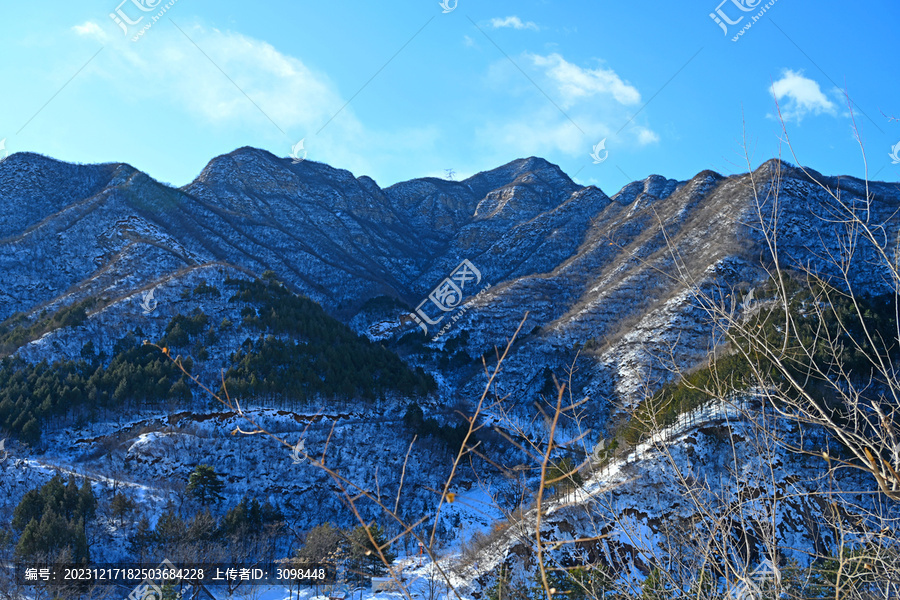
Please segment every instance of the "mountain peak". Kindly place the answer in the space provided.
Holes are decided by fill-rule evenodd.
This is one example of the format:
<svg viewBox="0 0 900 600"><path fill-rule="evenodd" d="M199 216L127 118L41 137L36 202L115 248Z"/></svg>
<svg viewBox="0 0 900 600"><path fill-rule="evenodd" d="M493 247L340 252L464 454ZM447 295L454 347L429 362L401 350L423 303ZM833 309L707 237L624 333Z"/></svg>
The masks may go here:
<svg viewBox="0 0 900 600"><path fill-rule="evenodd" d="M652 174L642 180L638 180L630 183L623 187L619 192L612 196L612 200L620 204L630 204L636 200L639 196L646 194L654 197L657 199L665 199L686 183L672 179L668 179L660 175Z"/></svg>
<svg viewBox="0 0 900 600"><path fill-rule="evenodd" d="M548 175L554 179L561 177L568 181L571 181L562 169L557 165L548 161L544 158L532 156L532 157L517 159L491 172L505 171L519 176L530 173L537 175Z"/></svg>
<svg viewBox="0 0 900 600"><path fill-rule="evenodd" d="M543 181L550 186L571 193L580 187L572 181L560 167L540 157L529 157L515 160L497 168L479 173L464 181L478 195L483 195L489 191L506 187L518 181L523 181L529 174Z"/></svg>

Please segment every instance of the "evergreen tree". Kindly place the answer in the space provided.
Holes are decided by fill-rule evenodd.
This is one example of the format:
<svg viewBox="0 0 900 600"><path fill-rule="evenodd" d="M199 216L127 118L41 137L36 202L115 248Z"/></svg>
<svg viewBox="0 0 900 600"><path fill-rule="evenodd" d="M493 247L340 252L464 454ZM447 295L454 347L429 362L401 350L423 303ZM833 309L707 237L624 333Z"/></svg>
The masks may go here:
<svg viewBox="0 0 900 600"><path fill-rule="evenodd" d="M242 498L240 502L227 512L220 525L220 534L225 536L242 537L246 535L248 526L247 521L247 502L246 498Z"/></svg>
<svg viewBox="0 0 900 600"><path fill-rule="evenodd" d="M20 558L33 560L43 558L50 561L54 561L64 554L70 557L73 563L89 563L89 550L84 528L84 520L80 519L73 523L67 522L65 518L52 509L46 509L43 514L41 520L32 519L25 528L16 547L16 553Z"/></svg>
<svg viewBox="0 0 900 600"><path fill-rule="evenodd" d="M155 541L165 548L170 549L183 541L186 533L186 526L184 521L175 510L174 506L170 505L164 513L158 519L154 535Z"/></svg>
<svg viewBox="0 0 900 600"><path fill-rule="evenodd" d="M22 531L34 521L39 521L43 513L43 499L39 489L32 489L25 493L17 506L14 510L12 525L17 530Z"/></svg>
<svg viewBox="0 0 900 600"><path fill-rule="evenodd" d="M124 525L124 518L136 508L136 503L123 493L119 492L114 495L110 502L110 509L113 516L119 519L120 525Z"/></svg>
<svg viewBox="0 0 900 600"><path fill-rule="evenodd" d="M152 553L153 546L158 539L147 517L143 516L140 520L134 532L129 536L128 543L128 549L131 556L139 562L143 562L144 558Z"/></svg>
<svg viewBox="0 0 900 600"><path fill-rule="evenodd" d="M502 563L497 570L496 578L493 585L487 591L487 596L488 600L513 600L514 596L510 595L510 579L508 570Z"/></svg>
<svg viewBox="0 0 900 600"><path fill-rule="evenodd" d="M418 403L412 403L407 409L404 415L404 424L411 430L417 433L421 432L423 427L425 424L424 412Z"/></svg>
<svg viewBox="0 0 900 600"><path fill-rule="evenodd" d="M81 357L85 360L89 362L93 362L97 360L97 355L94 343L91 339L83 345L81 352Z"/></svg>
<svg viewBox="0 0 900 600"><path fill-rule="evenodd" d="M223 498L221 493L224 488L224 484L211 466L207 465L198 465L190 475L187 487L187 492L205 506L218 501Z"/></svg>
<svg viewBox="0 0 900 600"><path fill-rule="evenodd" d="M168 397L179 402L184 403L190 402L193 396L190 388L187 384L184 377L183 377L170 386Z"/></svg>
<svg viewBox="0 0 900 600"><path fill-rule="evenodd" d="M77 502L77 508L76 513L79 518L85 521L91 520L96 516L97 500L93 492L89 481L85 478L78 493Z"/></svg>
<svg viewBox="0 0 900 600"><path fill-rule="evenodd" d="M187 526L186 535L186 541L193 544L200 549L208 548L216 536L217 530L217 525L216 520L212 515L208 508L194 515ZM200 553L205 554L205 552Z"/></svg>
<svg viewBox="0 0 900 600"><path fill-rule="evenodd" d="M384 532L378 524L374 523L366 527L360 526L351 531L348 536L349 565L351 570L359 576L371 578L386 573L387 569L379 554L378 549L380 548L387 562L392 563L397 556L391 552ZM375 543L373 546L372 539Z"/></svg>
<svg viewBox="0 0 900 600"><path fill-rule="evenodd" d="M31 519L27 524L24 529L16 547L16 554L26 558L36 555L41 549L40 545L39 534L40 523L35 519Z"/></svg>
<svg viewBox="0 0 900 600"><path fill-rule="evenodd" d="M336 566L345 557L347 545L347 537L342 531L336 528L329 523L325 523L312 529L306 534L303 546L296 553L297 560L303 563L325 563Z"/></svg>
<svg viewBox="0 0 900 600"><path fill-rule="evenodd" d="M550 465L546 472L546 478L545 482L547 487L556 491L568 492L580 486L583 482L583 476L576 470L574 461L567 457L554 464Z"/></svg>
<svg viewBox="0 0 900 600"><path fill-rule="evenodd" d="M26 444L31 446L35 446L40 442L41 434L41 429L36 419L33 417L25 423L21 428L20 440Z"/></svg>
<svg viewBox="0 0 900 600"><path fill-rule="evenodd" d="M654 568L645 579L642 586L642 600L668 600L672 597L672 593L667 587L665 581L665 576L659 568Z"/></svg>
<svg viewBox="0 0 900 600"><path fill-rule="evenodd" d="M85 480L79 490L74 475L70 475L67 484L63 485L61 476L56 475L40 488L35 488L27 492L13 511L12 527L23 532L15 551L23 558L43 557L52 561L66 553L72 562L88 562L89 551L84 524L95 516L96 501L89 482Z"/></svg>

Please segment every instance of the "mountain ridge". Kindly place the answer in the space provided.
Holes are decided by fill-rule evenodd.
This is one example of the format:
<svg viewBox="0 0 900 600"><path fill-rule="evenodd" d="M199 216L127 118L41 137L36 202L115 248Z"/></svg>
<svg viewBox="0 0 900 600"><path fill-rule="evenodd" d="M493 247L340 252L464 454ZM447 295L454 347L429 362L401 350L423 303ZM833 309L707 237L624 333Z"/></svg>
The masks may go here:
<svg viewBox="0 0 900 600"><path fill-rule="evenodd" d="M596 186L578 186L555 165L532 156L458 182L424 177L382 189L370 178L312 161L295 162L245 147L213 159L193 182L176 190L125 164L71 165L36 155L15 155L0 164L0 205L13 208L0 223L10 235L0 239L0 342L15 357L2 363L37 375L86 358L107 369L127 340L162 398L148 403L128 376L105 391L135 411L112 409L97 417L49 419L39 448L17 437L11 449L27 458L0 474L12 495L22 497L28 488L23 465L70 470L87 467L96 486L125 480L143 495L153 516L177 498L170 481L185 480L199 462L214 465L233 489L266 494L294 516L300 530L328 521L353 524L326 474L290 460L284 447L228 434L242 425L239 412L205 404L206 394L176 379L178 372L159 380L153 351L165 348L191 363L195 374L213 390L228 376L242 407L293 443L302 438L309 453L334 448L330 464L363 488L396 495L407 519L429 513L450 472L458 414L472 415L505 342L516 336L478 416L479 450L500 465L518 465L529 458L502 440L571 449L577 459L617 436L619 426L664 385L708 361L718 333L704 302L716 297L726 310L746 311L744 299L768 282L772 237L783 269L809 269L824 278L845 276L855 289L874 294L890 289L891 278L873 267L880 254L898 259L900 192L894 184L826 176L774 159L750 173L728 176L705 170L683 182L655 175L630 183L611 196ZM714 404L683 414L657 438L620 450L587 478L573 505L565 495L550 501L542 534L561 540L635 527L661 534L698 516L683 500L674 469L686 468L697 481L719 474L721 492L758 495L754 473L778 472L761 492L778 499L779 518L803 525L778 531L784 547L805 549L823 542L814 501L783 502L784 497L812 492L825 466L794 455L754 456L754 417ZM500 520L519 509L527 523L527 485L485 461L453 482L461 500L448 505L436 526L441 540L495 525L494 543L467 577L476 587L490 588L496 564L534 573L520 557L527 548ZM376 369L324 343L305 348L311 336L296 335L288 305L310 305L285 289L321 304L306 314L334 316L367 340L373 365L408 374L402 386L375 396L369 386L342 386L349 379L381 385ZM599 539L583 549L623 573L648 575L650 567L640 543L622 536ZM579 419L560 421L550 440L542 411L555 390L554 379L581 405ZM848 210L865 210L866 223L885 235L883 245L860 239L849 254L839 216ZM485 512L466 507L466 491L481 505L478 487L486 480L499 501ZM624 502L627 509L597 521L584 517L597 504ZM865 510L868 482L862 476L845 480ZM338 361L320 369L321 387L306 369L322 357ZM740 440L735 458L720 449L731 431ZM311 393L293 396L291 382L306 378ZM741 468L735 491L720 480ZM331 319L308 316L310 332ZM292 367L282 393L269 392ZM420 431L411 426L414 406L420 411ZM115 542L103 549L107 556L122 555ZM15 431L35 433L25 422ZM161 346L142 349L140 339ZM798 493L797 476L808 480ZM560 561L579 557L558 552Z"/></svg>
<svg viewBox="0 0 900 600"><path fill-rule="evenodd" d="M753 221L764 213L777 214L785 266L822 262L808 247L810 232L839 249L838 233L825 225L811 229L816 214L833 209L834 200L812 182L818 179L850 198L869 190L873 222L884 222L887 236L897 229L892 217L900 198L892 184L826 176L772 158L752 173L724 176L706 169L685 182L654 175L628 184L611 197L595 186L578 186L554 164L537 157L519 159L458 182L425 177L381 189L372 179L314 161L295 162L248 146L212 159L194 181L176 190L125 164L72 165L30 154L16 154L0 164L0 204L21 207L20 230L0 242L0 263L7 281L0 293L0 318L64 306L95 296L102 306L133 302L139 293L163 284L177 293L181 278L208 265L225 265L251 275L273 270L293 291L307 295L333 315L376 338L388 331L393 339L419 330L405 312L361 311L368 301L386 296L411 309L428 302L428 293L466 259L479 270L481 285L491 285L433 347L438 348L467 332L465 351L479 357L511 334L525 313L529 314L520 357L511 356L507 368L522 379L512 397L525 398L542 375L535 362L558 372L573 358L569 349L590 342L594 351L580 385L596 398L638 397L645 386L637 382L659 374L661 345L679 339L679 359L685 367L703 357L709 332L682 328L698 315L691 305L691 285L705 286L724 273L717 285L758 285L766 267L758 261L765 243ZM43 189L55 190L37 208L58 211L38 216L24 199ZM859 281L876 290L879 275L859 268ZM475 393L478 377L455 381L460 390ZM695 285L673 279L674 272L693 278ZM774 189L782 196L777 203L764 200ZM77 185L62 185L71 176Z"/></svg>

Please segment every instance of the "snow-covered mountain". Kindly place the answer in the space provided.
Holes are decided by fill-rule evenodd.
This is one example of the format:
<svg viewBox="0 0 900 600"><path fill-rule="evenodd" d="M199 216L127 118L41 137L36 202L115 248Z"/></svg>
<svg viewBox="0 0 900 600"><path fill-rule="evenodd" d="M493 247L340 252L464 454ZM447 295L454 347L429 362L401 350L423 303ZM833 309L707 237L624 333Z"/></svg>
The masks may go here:
<svg viewBox="0 0 900 600"><path fill-rule="evenodd" d="M541 438L544 423L535 417L534 402L573 365L572 394L585 398L588 446L631 406L673 377L671 364L690 369L708 356L715 328L696 300L697 293L744 292L766 281L767 232L777 232L780 263L832 275L843 251L841 223L826 218L835 201L815 180L837 190L846 204L863 206L869 220L894 241L900 231L900 190L893 184L827 177L773 159L751 173L727 177L705 170L686 182L653 175L610 196L595 187L580 187L556 166L540 158L521 159L461 181L420 178L382 189L370 178L308 160L297 164L259 149L243 148L212 160L192 184L173 190L126 164L74 165L23 152L0 163L0 333L20 328L22 336L5 339L6 351L28 362L78 360L88 342L108 358L120 337L135 329L151 342L165 338L171 318L201 310L212 323L240 323L247 305L233 302L225 280L253 280L269 270L292 291L318 302L328 314L433 376L438 390L418 399L393 392L373 404L346 400L339 406L314 406L305 411L255 408L271 427L293 439L306 434L312 450L325 443L333 424L336 459L348 475L388 496L397 492L410 439L402 435L404 410L414 400L439 419L474 406L488 380L480 362L522 327L493 391L503 400L484 411L485 422ZM174 406L48 432L40 450L14 446L24 462L4 465L3 476L17 497L31 480L23 473L39 463L90 473L101 483L103 469L114 469L135 485L185 477L201 459L229 475L235 498L250 488L274 498L289 496L293 508L308 515L301 528L337 516L342 504L328 480L290 465L287 470L265 468L269 461L291 463L285 449L260 443L252 451L222 433L235 427L235 415L215 406L210 416ZM447 449L426 446L411 453L407 511L423 510L449 473ZM488 482L466 475L460 480L471 499L449 509L446 526L486 527L500 513L478 507L487 492L511 495L511 484L485 464ZM211 384L250 335L245 327L222 328L194 362L200 377ZM852 284L872 294L892 290L888 276L871 267L874 250L862 243L845 262ZM53 322L53 314L85 301L86 317L72 324ZM628 500L645 526L656 517L633 489ZM155 483L142 492L150 505L164 506L167 492ZM676 432L701 454L712 452L702 434ZM787 486L792 466L784 465L769 487ZM643 470L664 472L646 452L637 457ZM558 435L573 439L579 432L563 430Z"/></svg>
<svg viewBox="0 0 900 600"><path fill-rule="evenodd" d="M31 315L91 297L101 300L91 311L92 322L117 304L136 312L138 294L163 285L156 295L161 309L218 265L256 276L271 268L290 288L320 303L329 313L372 335L400 335L418 329L405 314L428 299L429 293L467 259L481 274L478 298L436 343L442 347L463 334L466 353L477 358L511 335L527 312L520 342L508 363L504 391L519 401L541 384L545 366L557 373L574 359L573 347L590 342L594 350L579 372L579 387L600 404L614 396L627 404L643 394L643 383L666 377L658 359L677 338L676 359L688 365L706 354L710 330L699 321L689 285L754 286L765 277L759 258L767 253L758 223L768 218L778 230L781 261L826 271L835 268L823 251L841 253L840 227L822 219L833 201L806 174L780 161L770 161L752 173L727 178L706 170L685 183L654 176L630 184L611 197L596 188L576 186L559 168L540 158L522 159L458 182L427 178L380 189L373 180L309 160L298 164L257 149L243 148L212 160L195 181L181 189L168 188L127 165L77 166L30 154L14 154L0 165L0 202L4 207L0 245L0 318L21 312ZM900 203L897 185L868 183L870 221L884 224L886 239L897 234L897 220L891 218ZM863 289L877 291L887 284L882 274L867 268L866 248L858 249L850 273ZM812 172L813 176L858 202L865 202L866 184L853 178L828 178ZM449 374L458 389L471 396L484 382L477 373ZM372 298L393 297L402 309L359 312ZM432 338L450 319L428 331ZM79 349L84 340L65 334ZM117 328L121 315L107 325Z"/></svg>

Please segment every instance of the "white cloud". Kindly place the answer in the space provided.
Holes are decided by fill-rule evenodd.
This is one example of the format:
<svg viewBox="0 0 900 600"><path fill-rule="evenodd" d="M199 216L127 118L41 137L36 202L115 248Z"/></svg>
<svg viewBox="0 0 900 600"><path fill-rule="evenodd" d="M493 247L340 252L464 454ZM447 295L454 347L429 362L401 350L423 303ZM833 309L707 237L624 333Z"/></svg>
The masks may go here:
<svg viewBox="0 0 900 600"><path fill-rule="evenodd" d="M71 28L79 35L93 38L101 42L105 42L107 38L106 34L96 22L88 21L83 24L74 26Z"/></svg>
<svg viewBox="0 0 900 600"><path fill-rule="evenodd" d="M533 156L549 156L557 152L570 156L583 154L586 158L596 140L587 140L577 126L567 121L561 121L548 110L543 114L536 114L527 119L510 120L504 123L491 122L483 127L477 134L480 146L490 148L499 154L518 157ZM608 132L598 134L600 138L608 136ZM583 122L580 127L585 127Z"/></svg>
<svg viewBox="0 0 900 600"><path fill-rule="evenodd" d="M158 78L183 101L185 107L211 122L218 123L242 122L248 119L264 124L270 119L282 129L318 130L345 103L336 88L327 77L308 68L301 60L281 53L268 43L239 34L195 27L184 30L203 51L202 53L175 28L171 40L164 40L156 54L158 61ZM349 111L341 120L342 124L352 127L357 123Z"/></svg>
<svg viewBox="0 0 900 600"><path fill-rule="evenodd" d="M183 33L174 27L153 27L137 43L132 41L111 24L114 35L110 35L94 22L74 28L78 34L99 39L104 36L111 51L104 53L104 60L91 65L90 71L106 79L125 96L146 99L157 98L173 104L210 124L230 126L238 124L272 127L269 118L282 130L320 128L344 102L336 87L324 74L315 72L298 59L280 52L268 43L233 32L182 25ZM354 120L351 111L346 110L341 123L352 127Z"/></svg>
<svg viewBox="0 0 900 600"><path fill-rule="evenodd" d="M277 155L288 156L292 145L303 138L309 159L349 169L357 175L368 174L384 185L383 172L397 173L397 164L419 163L409 157L440 156L425 169L438 171L444 161L461 173L499 164L515 156L582 156L586 161L592 146L605 137L610 155L659 142L659 137L649 126L646 112L630 123L642 94L610 68L603 66L584 67L568 62L560 53L523 54L514 59L557 106L551 103L507 60L498 58L484 78L484 96L472 102L465 131L466 142L476 149L467 164L452 165L454 149L446 142L459 136L460 130L447 131L447 118L435 113L433 124L379 130L377 124L361 122L348 98L328 76L266 42L239 33L178 23L190 40L174 26L155 26L135 44L112 22L79 25L72 34L99 39L104 36L107 50L85 70L85 75L107 84L103 92L123 109L117 120L123 132L139 136L154 136L143 107L153 107L152 114L192 128L192 135L227 133L230 139L268 148ZM422 175L418 168L402 178Z"/></svg>
<svg viewBox="0 0 900 600"><path fill-rule="evenodd" d="M782 73L782 78L774 82L770 90L779 104L781 114L786 121L795 121L799 123L804 117L810 114L817 115L824 113L832 115L836 114L836 104L827 98L816 81L803 76L802 72L797 72L787 69Z"/></svg>
<svg viewBox="0 0 900 600"><path fill-rule="evenodd" d="M635 87L624 81L614 70L605 68L585 68L569 62L559 53L546 55L526 54L519 64L543 93L538 92L508 61L498 61L492 67L487 78L495 92L507 96L499 102L515 108L484 122L476 132L478 145L489 149L498 156L550 156L557 152L572 157L582 156L587 159L593 145L606 138L606 147L612 154L657 143L661 137L646 124L646 116L633 120L635 108L641 101L641 94ZM517 96L515 102L509 102L509 95Z"/></svg>
<svg viewBox="0 0 900 600"><path fill-rule="evenodd" d="M546 56L529 55L530 60L554 83L564 108L597 96L612 96L619 104L632 105L640 102L641 96L636 88L622 80L613 70L600 68L595 69L583 68L566 61L558 52Z"/></svg>
<svg viewBox="0 0 900 600"><path fill-rule="evenodd" d="M283 53L268 43L236 32L179 24L184 33L175 27L152 27L139 42L133 42L111 23L112 36L95 23L88 23L75 29L79 35L109 38L103 60L94 62L86 71L106 82L124 102L152 104L183 113L199 127L234 131L247 140L268 140L268 146L276 155L288 156L292 145L304 138L309 160L324 162L362 174L378 176L384 166L413 154L433 152L440 133L434 126L412 127L384 132L365 126L358 118L342 93L326 74L313 70L300 59ZM140 128L142 116L138 110L126 127ZM378 153L369 152L372 147L382 148Z"/></svg>
<svg viewBox="0 0 900 600"><path fill-rule="evenodd" d="M510 16L503 18L492 18L489 25L494 29L507 28L512 28L518 30L523 30L527 29L535 31L539 31L539 26L535 23L530 21L524 22L517 16Z"/></svg>
<svg viewBox="0 0 900 600"><path fill-rule="evenodd" d="M659 136L653 131L642 126L638 126L636 129L637 136L637 140L640 145L647 145L659 142L660 140Z"/></svg>

